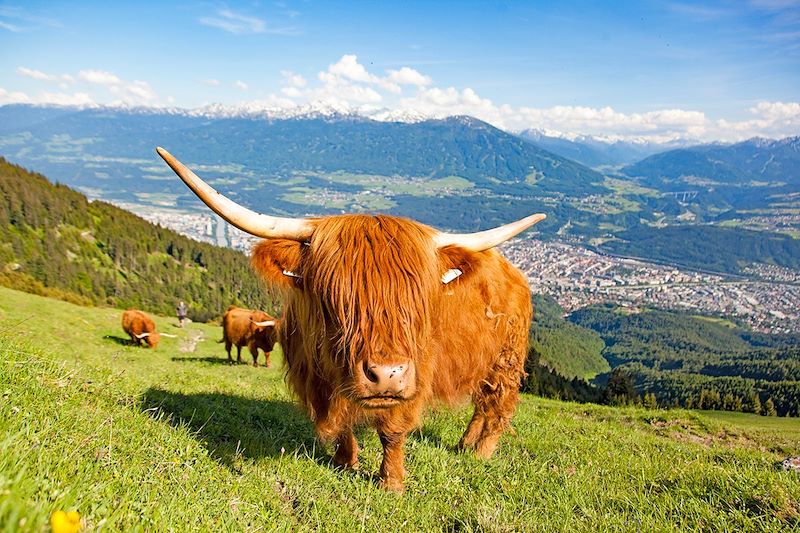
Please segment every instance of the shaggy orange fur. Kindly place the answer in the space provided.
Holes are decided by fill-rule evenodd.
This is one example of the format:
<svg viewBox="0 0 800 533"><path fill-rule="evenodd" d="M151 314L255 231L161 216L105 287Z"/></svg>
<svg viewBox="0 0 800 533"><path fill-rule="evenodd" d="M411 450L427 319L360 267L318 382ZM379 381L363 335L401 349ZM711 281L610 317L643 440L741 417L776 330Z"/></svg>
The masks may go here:
<svg viewBox="0 0 800 533"><path fill-rule="evenodd" d="M253 365L258 367L258 350L261 349L265 355L265 366L270 368L270 359L271 351L276 341L275 326L257 326L254 322L262 322L275 319L262 311L239 308L231 304L224 315L222 320L223 332L223 338L220 342L224 342L229 361L232 361L231 352L232 345L237 347L237 361L241 362L241 347L247 346L253 358Z"/></svg>
<svg viewBox="0 0 800 533"><path fill-rule="evenodd" d="M286 357L288 383L315 424L319 436L337 442L336 463L354 468L358 463L358 446L352 431L353 424L369 422L377 429L385 451L380 473L382 486L401 491L405 474L402 448L407 434L418 425L423 407L435 399L450 403L471 395L476 411L458 446L475 449L479 457L491 456L515 409L522 376L532 311L529 288L523 275L494 249L477 253L451 246L437 250L433 241L434 229L413 221L391 216L343 215L314 220L315 229L309 243L277 239L263 240L254 249L252 264L272 285L287 290L286 311L277 332ZM386 408L368 409L358 402L359 392L352 376L365 361L391 363L411 360L416 368L415 396ZM456 267L463 273L448 284L441 283L442 274Z"/></svg>
<svg viewBox="0 0 800 533"><path fill-rule="evenodd" d="M160 334L155 331L155 325L152 319L142 311L133 309L127 309L122 316L122 327L125 333L129 335L133 344L140 346L143 340L149 348L155 349L160 341ZM143 337L143 334L149 334Z"/></svg>

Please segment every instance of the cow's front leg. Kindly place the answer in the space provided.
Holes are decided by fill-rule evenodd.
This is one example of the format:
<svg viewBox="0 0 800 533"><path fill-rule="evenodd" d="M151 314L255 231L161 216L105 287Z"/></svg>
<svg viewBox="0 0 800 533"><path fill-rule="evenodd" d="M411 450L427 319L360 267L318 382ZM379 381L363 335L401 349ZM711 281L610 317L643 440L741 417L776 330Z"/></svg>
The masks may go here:
<svg viewBox="0 0 800 533"><path fill-rule="evenodd" d="M384 433L379 431L379 437L383 447L383 458L380 470L380 486L385 489L398 492L402 492L404 488L403 484L405 475L404 460L404 450L403 448L406 437L405 433L397 434Z"/></svg>
<svg viewBox="0 0 800 533"><path fill-rule="evenodd" d="M334 464L342 468L357 469L359 465L358 456L359 446L351 428L349 427L337 437L337 449L333 459Z"/></svg>

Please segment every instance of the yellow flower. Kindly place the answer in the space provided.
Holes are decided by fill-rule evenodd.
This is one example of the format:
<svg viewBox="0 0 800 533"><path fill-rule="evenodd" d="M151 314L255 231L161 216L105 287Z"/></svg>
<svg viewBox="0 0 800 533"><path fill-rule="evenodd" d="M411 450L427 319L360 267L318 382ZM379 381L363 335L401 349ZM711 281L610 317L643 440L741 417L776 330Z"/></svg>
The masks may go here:
<svg viewBox="0 0 800 533"><path fill-rule="evenodd" d="M61 510L57 510L51 515L50 522L53 533L77 533L81 530L80 514L76 511L70 511L68 514Z"/></svg>

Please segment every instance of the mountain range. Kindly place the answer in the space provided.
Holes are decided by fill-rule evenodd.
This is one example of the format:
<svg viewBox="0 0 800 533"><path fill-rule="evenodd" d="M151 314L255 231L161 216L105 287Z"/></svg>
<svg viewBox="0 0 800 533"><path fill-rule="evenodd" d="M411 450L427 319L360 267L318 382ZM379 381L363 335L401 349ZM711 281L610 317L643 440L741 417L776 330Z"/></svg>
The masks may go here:
<svg viewBox="0 0 800 533"><path fill-rule="evenodd" d="M551 152L593 168L600 167L613 167L631 164L651 155L687 145L685 141L678 141L659 143L644 141L639 142L618 140L611 140L590 136L576 136L572 138L555 135L550 135L545 131L537 129L527 129L518 134L536 145Z"/></svg>

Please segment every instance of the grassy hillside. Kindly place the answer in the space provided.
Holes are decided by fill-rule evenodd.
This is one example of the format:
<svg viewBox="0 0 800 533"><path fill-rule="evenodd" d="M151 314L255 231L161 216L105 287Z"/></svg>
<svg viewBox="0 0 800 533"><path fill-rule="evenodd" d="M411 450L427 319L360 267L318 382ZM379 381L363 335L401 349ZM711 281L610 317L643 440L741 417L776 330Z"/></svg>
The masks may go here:
<svg viewBox="0 0 800 533"><path fill-rule="evenodd" d="M800 476L777 470L774 464L800 447L797 434L768 427L758 431L686 411L651 411L570 404L524 396L513 424L515 432L502 438L498 456L486 462L452 451L470 415L466 408L434 410L406 445L409 475L404 496L380 492L374 478L380 462L380 445L373 431L360 434L362 471L358 474L338 472L330 466L331 449L316 441L310 424L293 405L278 370L224 364L219 328L195 324L182 331L174 327L174 319L156 317L159 329L179 336L165 339L156 351L128 347L121 339L118 310L84 307L0 288L0 494L0 530L42 531L52 511L78 509L89 528L116 530L209 530L456 531L739 530L790 529L800 527Z"/></svg>
<svg viewBox="0 0 800 533"><path fill-rule="evenodd" d="M273 302L264 293L244 254L192 240L167 229L152 224L126 211L103 202L89 202L85 196L67 187L50 183L45 177L27 171L0 158L0 284L81 303L104 304L121 307L136 307L170 314L179 300L186 300L192 318L204 321L220 315L232 303L273 311Z"/></svg>

